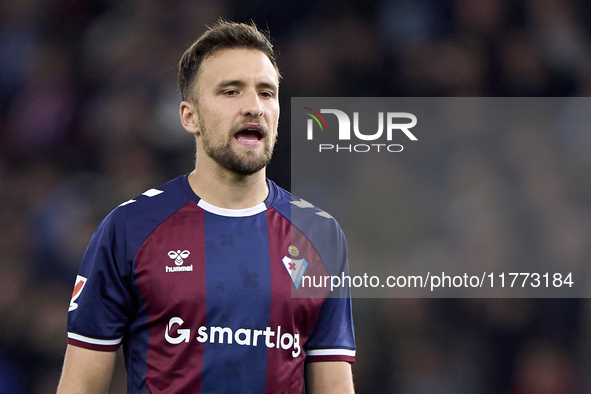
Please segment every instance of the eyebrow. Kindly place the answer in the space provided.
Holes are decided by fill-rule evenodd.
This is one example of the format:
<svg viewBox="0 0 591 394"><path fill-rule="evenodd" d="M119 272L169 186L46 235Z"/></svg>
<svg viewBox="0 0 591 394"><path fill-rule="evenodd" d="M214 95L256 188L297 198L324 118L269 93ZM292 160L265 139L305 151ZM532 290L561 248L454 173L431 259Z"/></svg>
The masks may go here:
<svg viewBox="0 0 591 394"><path fill-rule="evenodd" d="M223 80L216 86L219 88L224 88L230 86L234 86L243 87L245 84L245 82L241 80ZM275 91L279 88L276 84L267 82L260 82L257 84L257 88L263 88L270 89Z"/></svg>

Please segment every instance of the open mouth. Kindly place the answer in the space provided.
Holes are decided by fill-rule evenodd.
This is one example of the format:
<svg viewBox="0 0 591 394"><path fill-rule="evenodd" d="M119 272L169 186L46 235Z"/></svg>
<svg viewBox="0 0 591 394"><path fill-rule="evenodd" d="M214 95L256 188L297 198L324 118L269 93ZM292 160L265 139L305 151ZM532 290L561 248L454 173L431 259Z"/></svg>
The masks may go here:
<svg viewBox="0 0 591 394"><path fill-rule="evenodd" d="M262 127L259 125L248 125L244 127L234 135L234 138L239 141L250 142L261 141L264 137L264 133Z"/></svg>

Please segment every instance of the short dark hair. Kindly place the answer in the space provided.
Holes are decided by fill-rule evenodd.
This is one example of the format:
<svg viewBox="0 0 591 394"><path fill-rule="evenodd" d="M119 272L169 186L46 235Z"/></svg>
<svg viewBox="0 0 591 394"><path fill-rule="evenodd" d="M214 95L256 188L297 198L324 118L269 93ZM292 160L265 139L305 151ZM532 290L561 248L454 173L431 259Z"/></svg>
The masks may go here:
<svg viewBox="0 0 591 394"><path fill-rule="evenodd" d="M245 48L258 50L264 53L268 57L275 69L279 78L281 78L277 65L274 51L267 32L259 30L254 23L248 24L231 22L220 19L214 26L210 28L202 35L185 51L179 63L178 84L183 101L193 97L193 86L199 71L200 66L204 59L220 50L236 48Z"/></svg>

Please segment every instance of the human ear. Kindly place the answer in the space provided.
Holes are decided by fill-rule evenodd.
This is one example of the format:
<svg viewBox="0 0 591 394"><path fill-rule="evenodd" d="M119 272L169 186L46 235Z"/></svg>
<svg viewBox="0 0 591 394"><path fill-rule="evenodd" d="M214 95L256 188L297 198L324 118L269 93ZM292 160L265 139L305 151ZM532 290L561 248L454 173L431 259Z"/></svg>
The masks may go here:
<svg viewBox="0 0 591 394"><path fill-rule="evenodd" d="M195 135L199 135L201 131L199 125L198 113L195 105L187 101L182 101L180 105L179 111L181 122L186 131L190 133Z"/></svg>

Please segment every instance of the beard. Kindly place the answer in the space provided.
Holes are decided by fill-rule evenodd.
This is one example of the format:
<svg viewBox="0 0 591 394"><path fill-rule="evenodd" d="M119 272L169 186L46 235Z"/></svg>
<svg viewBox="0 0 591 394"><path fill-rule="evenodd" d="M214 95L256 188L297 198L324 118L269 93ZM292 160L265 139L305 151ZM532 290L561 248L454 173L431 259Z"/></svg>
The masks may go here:
<svg viewBox="0 0 591 394"><path fill-rule="evenodd" d="M266 130L262 155L256 148L251 148L243 147L240 152L232 149L232 142L235 133L239 131L242 126L235 126L231 131L227 140L220 138L216 140L213 138L206 126L201 115L199 121L201 132L203 148L206 154L224 168L232 172L242 175L250 175L255 173L266 167L270 163L276 139L276 132L273 136ZM271 143L268 142L267 138L271 138Z"/></svg>

